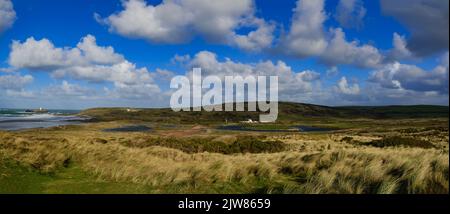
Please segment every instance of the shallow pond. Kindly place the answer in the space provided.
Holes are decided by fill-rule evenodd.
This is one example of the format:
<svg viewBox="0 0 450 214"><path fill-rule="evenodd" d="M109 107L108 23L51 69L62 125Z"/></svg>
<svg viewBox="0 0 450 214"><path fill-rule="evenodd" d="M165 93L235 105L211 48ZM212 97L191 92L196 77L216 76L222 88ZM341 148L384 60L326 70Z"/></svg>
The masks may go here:
<svg viewBox="0 0 450 214"><path fill-rule="evenodd" d="M124 126L116 128L106 129L102 130L105 132L144 132L151 131L152 129L152 128L142 125L131 125L129 126Z"/></svg>
<svg viewBox="0 0 450 214"><path fill-rule="evenodd" d="M258 129L258 127L247 127L240 125L231 125L227 126L221 126L217 128L218 130L233 131L242 131L263 132L323 132L336 130L337 129L330 128L307 126L302 125L294 126L289 127L289 129Z"/></svg>
<svg viewBox="0 0 450 214"><path fill-rule="evenodd" d="M295 126L296 129L297 127L300 132L320 132L333 131L337 129L333 128L317 127L309 126Z"/></svg>

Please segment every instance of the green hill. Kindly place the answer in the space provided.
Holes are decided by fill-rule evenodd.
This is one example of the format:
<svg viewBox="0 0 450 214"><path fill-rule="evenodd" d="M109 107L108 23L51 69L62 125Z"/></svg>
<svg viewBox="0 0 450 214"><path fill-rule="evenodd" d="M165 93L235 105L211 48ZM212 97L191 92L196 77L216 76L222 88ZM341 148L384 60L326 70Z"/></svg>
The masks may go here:
<svg viewBox="0 0 450 214"><path fill-rule="evenodd" d="M351 119L355 118L390 119L425 118L449 118L449 106L443 106L420 105L408 106L382 106L378 107L372 106L356 106L334 107L297 103L279 102L279 113L278 122L288 122L309 119L332 118L340 118ZM96 121L133 120L152 122L177 123L222 123L226 120L229 122L236 122L249 119L258 120L260 112L207 112L203 111L199 112L173 112L170 108L160 109L134 109L128 112L126 108L96 108L83 111L79 114L86 116L90 116Z"/></svg>

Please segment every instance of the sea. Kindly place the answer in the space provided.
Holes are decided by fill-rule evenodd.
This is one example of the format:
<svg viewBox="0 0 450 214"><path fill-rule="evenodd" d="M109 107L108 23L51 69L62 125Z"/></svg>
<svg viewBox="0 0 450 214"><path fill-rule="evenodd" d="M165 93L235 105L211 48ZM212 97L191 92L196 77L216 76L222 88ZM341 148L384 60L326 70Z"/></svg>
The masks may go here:
<svg viewBox="0 0 450 214"><path fill-rule="evenodd" d="M73 110L50 110L46 113L30 113L23 109L4 109L0 108L0 130L16 131L19 130L38 128L45 128L57 126L77 124L81 123L90 118L80 117L76 115L81 111Z"/></svg>

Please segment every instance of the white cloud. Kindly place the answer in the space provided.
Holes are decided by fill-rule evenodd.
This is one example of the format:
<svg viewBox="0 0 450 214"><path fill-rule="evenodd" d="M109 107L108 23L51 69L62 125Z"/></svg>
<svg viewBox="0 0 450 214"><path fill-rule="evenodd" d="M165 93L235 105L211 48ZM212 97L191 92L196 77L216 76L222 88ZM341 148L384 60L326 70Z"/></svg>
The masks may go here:
<svg viewBox="0 0 450 214"><path fill-rule="evenodd" d="M324 32L324 23L327 18L324 9L324 0L298 0L296 8L294 12L290 31L287 36L281 38L281 42L279 46L280 51L285 54L300 58L309 57L317 57L322 62L330 66L345 65L350 65L362 68L371 68L378 67L384 60L378 49L370 45L364 44L360 45L358 41L346 42L345 34L341 28L333 29L328 32Z"/></svg>
<svg viewBox="0 0 450 214"><path fill-rule="evenodd" d="M92 97L97 92L94 90L89 88L83 87L79 85L70 83L65 80L64 79L60 85L54 85L44 89L41 95L53 97L81 97L83 98L88 97Z"/></svg>
<svg viewBox="0 0 450 214"><path fill-rule="evenodd" d="M182 7L182 6L173 1L167 1L157 6L147 5L146 1L136 0L130 0L128 1L123 1L124 10L116 14L113 14L105 19L101 20L110 27L110 30L122 35L135 38L144 38L157 43L180 43L189 41L191 36L187 30L187 27L192 21L194 14L186 13Z"/></svg>
<svg viewBox="0 0 450 214"><path fill-rule="evenodd" d="M349 42L346 41L345 34L340 27L336 29L332 29L331 32L333 36L326 50L321 57L320 60L329 65L334 65L345 64L352 65L363 68L374 68L379 66L383 62L383 57L380 53L377 48L367 44L361 45L357 41Z"/></svg>
<svg viewBox="0 0 450 214"><path fill-rule="evenodd" d="M173 58L172 56L171 62L172 64L176 64L178 63L183 64L189 61L190 59L190 55L180 55L176 54Z"/></svg>
<svg viewBox="0 0 450 214"><path fill-rule="evenodd" d="M358 28L362 27L363 23L363 20L367 12L363 2L360 0L340 0L337 7L335 16L334 16L337 21L339 22L342 27L349 28Z"/></svg>
<svg viewBox="0 0 450 214"><path fill-rule="evenodd" d="M92 82L104 82L102 81L117 83L122 83L127 85L131 85L145 83L152 83L153 79L151 75L146 68L137 68L136 65L131 63L127 61L124 61L119 63L111 65L103 65L81 66L72 66L65 68L56 69L52 74L53 77L58 78L62 78L66 76L69 76L76 79L89 81Z"/></svg>
<svg viewBox="0 0 450 214"><path fill-rule="evenodd" d="M125 0L121 11L102 18L96 13L96 20L108 26L111 31L127 37L145 39L153 43L176 44L189 42L196 37L200 37L210 42L231 45L250 52L256 52L267 49L274 48L283 54L299 58L316 57L322 62L330 66L345 65L350 65L362 68L374 68L379 66L384 60L378 49L370 45L361 44L357 41L346 41L344 32L340 28L324 31L324 23L327 19L324 0L298 0L291 22L290 28L286 35L280 37L277 45L273 47L275 24L255 16L256 7L254 0L232 0L228 2L204 0L186 0L182 1L164 0L159 4L153 5L141 0ZM336 17L346 25L360 25L366 13L363 3L359 0L341 0ZM250 32L243 34L236 33L243 28L251 28ZM178 56L177 60L185 60Z"/></svg>
<svg viewBox="0 0 450 214"><path fill-rule="evenodd" d="M311 70L307 70L299 72L294 72L291 67L282 61L278 61L275 63L271 61L262 61L255 63L244 63L236 62L230 59L226 59L223 61L218 60L216 54L208 51L203 51L198 53L194 56L189 64L189 69L195 67L202 68L202 75L217 75L222 78L227 75L256 76L270 76L277 75L279 79L279 92L280 96L287 96L296 95L301 96L301 94L312 92L316 84L320 78L320 74ZM189 77L192 74L188 73Z"/></svg>
<svg viewBox="0 0 450 214"><path fill-rule="evenodd" d="M153 73L153 78L163 81L170 81L175 75L175 73L171 71L163 69L155 69L157 70Z"/></svg>
<svg viewBox="0 0 450 214"><path fill-rule="evenodd" d="M10 73L16 71L14 68L10 67L6 68L0 68L0 72Z"/></svg>
<svg viewBox="0 0 450 214"><path fill-rule="evenodd" d="M21 68L36 69L36 70L43 69L48 69L57 67L64 66L64 64L69 63L67 58L64 55L64 50L60 48L55 48L52 43L48 39L44 39L37 41L33 38L29 38L23 43L16 41L14 41L11 47L11 51L9 57L9 64L17 68Z"/></svg>
<svg viewBox="0 0 450 214"><path fill-rule="evenodd" d="M360 88L358 84L356 83L350 86L347 81L346 77L342 77L338 82L336 87L335 88L337 92L342 94L345 95L359 95L360 93Z"/></svg>
<svg viewBox="0 0 450 214"><path fill-rule="evenodd" d="M2 96L5 95L8 97L21 98L33 98L35 94L31 91L26 90L25 87L31 84L34 80L33 76L29 75L24 75L24 76L17 74L8 74L6 75L0 75L0 101L2 100Z"/></svg>
<svg viewBox="0 0 450 214"><path fill-rule="evenodd" d="M295 76L303 81L312 82L310 81L315 81L320 79L320 74L316 72L309 70L304 71L299 73Z"/></svg>
<svg viewBox="0 0 450 214"><path fill-rule="evenodd" d="M388 59L390 60L397 61L407 59L413 59L414 57L412 53L408 48L407 46L407 42L404 36L400 36L399 34L395 33L393 35L393 49L389 51L388 55Z"/></svg>
<svg viewBox="0 0 450 214"><path fill-rule="evenodd" d="M114 87L115 86L114 90L109 92L112 92L108 95L119 98L136 99L152 98L153 99L158 96L160 96L160 91L161 93L159 86L153 83L146 83L136 84L130 85L119 82L114 83Z"/></svg>
<svg viewBox="0 0 450 214"><path fill-rule="evenodd" d="M445 53L440 60L439 64L433 69L429 71L420 68L414 65L407 65L396 62L388 64L381 68L371 73L365 86L366 87L362 87L356 82L352 84L344 77L340 79L334 88L334 92L335 96L329 97L329 92L322 95L328 97L324 102L329 104L336 105L406 105L425 104L448 105L448 80L449 76L448 65L448 53Z"/></svg>
<svg viewBox="0 0 450 214"><path fill-rule="evenodd" d="M381 69L373 72L369 78L370 82L378 84L383 88L405 90L420 92L435 92L448 95L449 83L448 51L444 56L442 62L431 71L426 71L414 65L401 64L397 62L387 65Z"/></svg>
<svg viewBox="0 0 450 214"><path fill-rule="evenodd" d="M155 74L150 73L146 68L139 68L134 64L126 60L121 54L116 53L111 46L103 47L97 45L95 37L88 35L81 40L74 48L65 47L63 48L55 47L51 41L47 39L37 40L30 38L24 42L14 41L12 45L8 63L15 69L27 69L31 71L49 71L53 77L58 78L70 77L76 79L91 82L112 82L118 93L116 94L126 97L136 97L132 94L133 90L141 95L145 94L149 97L159 92L159 88L154 79ZM139 92L135 88L143 88Z"/></svg>
<svg viewBox="0 0 450 214"><path fill-rule="evenodd" d="M246 35L241 35L234 33L233 39L232 39L231 43L244 50L252 52L257 52L263 49L271 46L274 39L273 33L275 29L275 25L268 23L261 19L256 19L248 26L252 26L256 27L256 30L252 31Z"/></svg>
<svg viewBox="0 0 450 214"><path fill-rule="evenodd" d="M208 75L217 75L222 77L226 75L230 75L239 74L244 76L246 75L253 74L253 69L251 65L243 64L244 63L235 62L230 59L226 59L225 61L221 62L217 59L217 55L215 53L207 51L202 51L197 53L188 64L190 68L197 67L202 68L203 74Z"/></svg>
<svg viewBox="0 0 450 214"><path fill-rule="evenodd" d="M33 70L51 70L63 67L78 66L101 65L109 65L125 61L122 55L115 53L113 48L109 46L107 47L101 47L96 44L96 39L92 35L88 35L79 42L75 48L57 48L50 40L46 39L36 40L32 37L27 39L25 42L13 41L8 61L11 66L18 68L25 68Z"/></svg>
<svg viewBox="0 0 450 214"><path fill-rule="evenodd" d="M326 71L327 78L328 77L332 77L337 75L338 73L339 75L339 69L335 66L332 67Z"/></svg>
<svg viewBox="0 0 450 214"><path fill-rule="evenodd" d="M34 78L30 75L21 76L19 75L3 75L1 76L0 77L0 89L19 90L23 89L25 86L33 82Z"/></svg>
<svg viewBox="0 0 450 214"><path fill-rule="evenodd" d="M87 37L82 38L81 42L77 44L77 48L80 50L81 54L85 61L89 62L87 63L103 64L107 65L122 62L124 61L124 57L122 55L115 53L114 49L110 46L105 47L101 47L97 45L95 36L90 35L85 36Z"/></svg>
<svg viewBox="0 0 450 214"><path fill-rule="evenodd" d="M10 97L30 98L34 98L35 97L35 93L31 92L33 91L28 91L23 89L19 90L15 90L7 89L5 94Z"/></svg>
<svg viewBox="0 0 450 214"><path fill-rule="evenodd" d="M287 54L302 58L310 56L319 55L324 51L327 45L323 28L323 24L327 17L324 10L324 0L298 0L291 23L290 30L286 37L282 39L281 47L283 52Z"/></svg>
<svg viewBox="0 0 450 214"><path fill-rule="evenodd" d="M95 16L98 21L109 26L110 31L114 32L127 37L145 39L153 43L176 44L189 42L196 36L200 36L210 42L234 45L240 48L251 51L257 51L271 45L272 41L273 26L265 21L254 16L255 8L253 0L232 0L226 1L192 0L177 1L171 0L163 0L159 5L151 5L142 0L128 0L123 2L123 10L106 18L101 18L97 13ZM252 27L257 28L245 35L240 35L235 32L242 27Z"/></svg>
<svg viewBox="0 0 450 214"><path fill-rule="evenodd" d="M370 101L364 105L415 105L419 104L442 105L448 105L448 101L449 99L448 94L444 94L434 91L418 91L410 90L399 88L388 88L384 87L377 83L368 82L366 86L363 90L361 94L364 94Z"/></svg>
<svg viewBox="0 0 450 214"><path fill-rule="evenodd" d="M12 2L9 0L0 0L0 33L11 27L14 22L16 19L16 13L14 10Z"/></svg>

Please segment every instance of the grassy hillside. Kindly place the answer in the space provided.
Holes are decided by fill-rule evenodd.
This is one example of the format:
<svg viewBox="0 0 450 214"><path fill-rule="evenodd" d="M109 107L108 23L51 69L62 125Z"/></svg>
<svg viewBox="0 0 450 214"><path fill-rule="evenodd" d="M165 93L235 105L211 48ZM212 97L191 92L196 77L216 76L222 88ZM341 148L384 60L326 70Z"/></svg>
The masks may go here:
<svg viewBox="0 0 450 214"><path fill-rule="evenodd" d="M344 120L353 124L368 123L353 129L345 129L334 132L312 133L247 133L218 131L212 128L195 128L206 126L190 125L180 126L173 129L155 129L150 132L109 132L101 131L107 128L116 127L123 123L118 121L110 122L88 123L77 126L58 127L10 132L0 132L0 193L314 193L345 193L369 194L378 193L384 194L397 193L437 193L448 194L449 186L448 124L446 119Z"/></svg>
<svg viewBox="0 0 450 214"><path fill-rule="evenodd" d="M349 119L358 118L387 119L398 118L398 119L415 118L426 118L449 117L449 108L446 106L431 106L427 105L405 106L360 107L353 106L347 107L333 107L305 104L281 102L279 105L279 115L277 123L285 123L314 118L345 118ZM81 115L89 116L98 121L131 120L135 120L151 122L180 123L222 123L226 120L229 122L236 122L249 119L258 120L260 112L207 112L203 111L199 112L175 112L170 109L138 109L129 113L126 108L96 108L83 111Z"/></svg>
<svg viewBox="0 0 450 214"><path fill-rule="evenodd" d="M414 105L412 106L391 106L369 107L339 107L339 109L348 110L346 111L352 112L352 111L356 114L362 115L366 114L372 117L381 118L428 118L449 117L449 106L418 105Z"/></svg>
<svg viewBox="0 0 450 214"><path fill-rule="evenodd" d="M239 126L252 130L266 130L268 132L223 130L225 117L230 122L258 118L259 112L174 112L170 109L145 109L103 108L86 110L80 114L94 116L98 122L56 127L15 131L0 131L0 193L315 193L366 193L370 194L413 193L436 193L449 194L449 162L448 107L428 106L350 107L331 107L291 103L280 103L280 120L275 124L248 124ZM299 125L324 128L334 128L329 131L310 132L304 131L274 132L269 131L290 129ZM131 125L144 126L152 129L137 132L120 129Z"/></svg>

